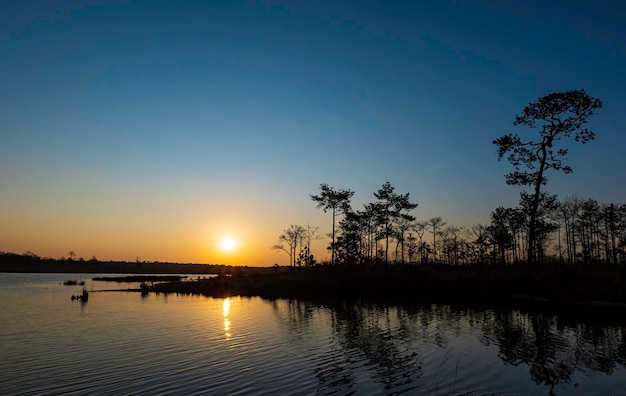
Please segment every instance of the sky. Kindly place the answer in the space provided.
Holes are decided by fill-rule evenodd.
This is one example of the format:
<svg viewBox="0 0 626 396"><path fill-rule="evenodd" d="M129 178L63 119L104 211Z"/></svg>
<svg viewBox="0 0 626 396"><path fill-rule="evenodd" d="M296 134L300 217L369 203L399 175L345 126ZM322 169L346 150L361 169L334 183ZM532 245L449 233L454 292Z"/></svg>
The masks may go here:
<svg viewBox="0 0 626 396"><path fill-rule="evenodd" d="M449 224L468 226L489 221L489 213L499 206L515 207L521 188L506 185L504 175L513 169L506 161L499 162L492 140L511 131L532 140L538 132L513 126L514 117L529 103L549 93L582 88L605 104L588 122L597 139L585 145L568 144L572 174L549 173L547 190L562 197L577 194L606 203L625 203L626 181L626 1L495 1L159 1L24 0L0 2L0 251L59 258L71 251L84 259L188 262L264 266L289 263L287 254L269 249L290 224L318 226L323 235L331 231L331 215L316 208L309 195L318 193L320 183L354 191L353 209L375 200L373 195L386 181L419 205L412 213L420 221L439 215ZM329 260L327 237L312 244L318 260ZM226 237L234 238L236 247L228 253L219 246Z"/></svg>

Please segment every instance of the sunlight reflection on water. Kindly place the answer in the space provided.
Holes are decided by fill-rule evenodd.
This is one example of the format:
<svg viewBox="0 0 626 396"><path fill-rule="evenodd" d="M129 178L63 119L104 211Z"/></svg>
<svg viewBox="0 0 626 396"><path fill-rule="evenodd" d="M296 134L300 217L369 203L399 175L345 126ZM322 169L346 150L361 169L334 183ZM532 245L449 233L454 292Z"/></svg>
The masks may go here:
<svg viewBox="0 0 626 396"><path fill-rule="evenodd" d="M224 327L224 334L227 340L231 339L230 324L229 316L230 310L230 298L225 298L223 301L223 305Z"/></svg>
<svg viewBox="0 0 626 396"><path fill-rule="evenodd" d="M551 388L558 394L619 394L626 386L626 340L622 326L601 326L566 320L555 316L512 310L457 308L446 305L416 306L381 306L357 302L322 304L300 301L234 297L223 299L189 296L119 292L93 292L86 304L70 301L69 297L81 289L59 285L68 276L61 274L32 275L0 274L0 345L5 356L0 362L0 394L231 394L480 394L548 394ZM87 281L85 287L92 288L93 282Z"/></svg>

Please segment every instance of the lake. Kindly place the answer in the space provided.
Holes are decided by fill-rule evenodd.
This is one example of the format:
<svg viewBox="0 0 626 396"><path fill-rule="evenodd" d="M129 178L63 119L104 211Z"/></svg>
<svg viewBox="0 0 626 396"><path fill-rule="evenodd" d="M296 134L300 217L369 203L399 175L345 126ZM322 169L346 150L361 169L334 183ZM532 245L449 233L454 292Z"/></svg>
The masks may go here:
<svg viewBox="0 0 626 396"><path fill-rule="evenodd" d="M200 296L152 294L118 291L135 285L91 281L92 277L111 274L26 274L0 273L0 395L272 395L549 395L626 395L626 347L624 311L616 310L593 320L527 309L443 305L373 304L360 301L315 303L303 301L235 297L220 299ZM63 280L83 280L90 293L88 302L72 301L70 297L81 292L83 286L64 286Z"/></svg>

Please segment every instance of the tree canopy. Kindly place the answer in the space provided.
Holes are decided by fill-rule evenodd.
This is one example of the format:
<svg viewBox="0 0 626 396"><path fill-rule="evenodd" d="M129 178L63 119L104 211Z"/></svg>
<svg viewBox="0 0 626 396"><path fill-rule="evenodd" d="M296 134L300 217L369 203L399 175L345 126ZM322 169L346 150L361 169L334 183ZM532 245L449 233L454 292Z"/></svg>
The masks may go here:
<svg viewBox="0 0 626 396"><path fill-rule="evenodd" d="M545 172L549 169L560 170L567 174L572 172L572 168L564 163L569 150L565 147L557 147L558 143L566 138L574 137L575 141L584 144L595 138L595 133L586 127L588 118L598 109L602 108L602 101L586 94L585 89L552 93L540 98L535 103L529 103L515 119L514 126L522 125L532 129L538 129L539 138L534 140L525 140L516 134L510 133L492 141L497 147L498 161L505 157L514 166L516 170L506 175L506 183L512 185L532 186L533 192L530 213L528 257L530 267L535 259L536 226L537 212L541 195L541 186L547 183Z"/></svg>

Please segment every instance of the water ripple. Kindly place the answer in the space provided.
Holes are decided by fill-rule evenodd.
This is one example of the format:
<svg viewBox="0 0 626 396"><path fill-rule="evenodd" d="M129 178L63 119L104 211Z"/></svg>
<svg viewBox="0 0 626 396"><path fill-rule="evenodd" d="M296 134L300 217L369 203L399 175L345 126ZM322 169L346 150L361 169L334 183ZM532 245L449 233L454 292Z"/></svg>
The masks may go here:
<svg viewBox="0 0 626 396"><path fill-rule="evenodd" d="M0 347L4 355L0 362L0 395L201 395L263 395L268 393L285 395L456 394L544 394L553 387L563 393L593 394L616 393L626 386L626 342L623 328L561 323L558 318L514 311L504 312L464 309L433 305L408 309L355 303L324 306L290 300L265 301L257 298L231 298L226 305L223 300L196 296L152 295L142 298L137 294L124 292L94 293L87 304L72 303L67 296L73 292L38 280L18 296L11 282L0 280Z"/></svg>

